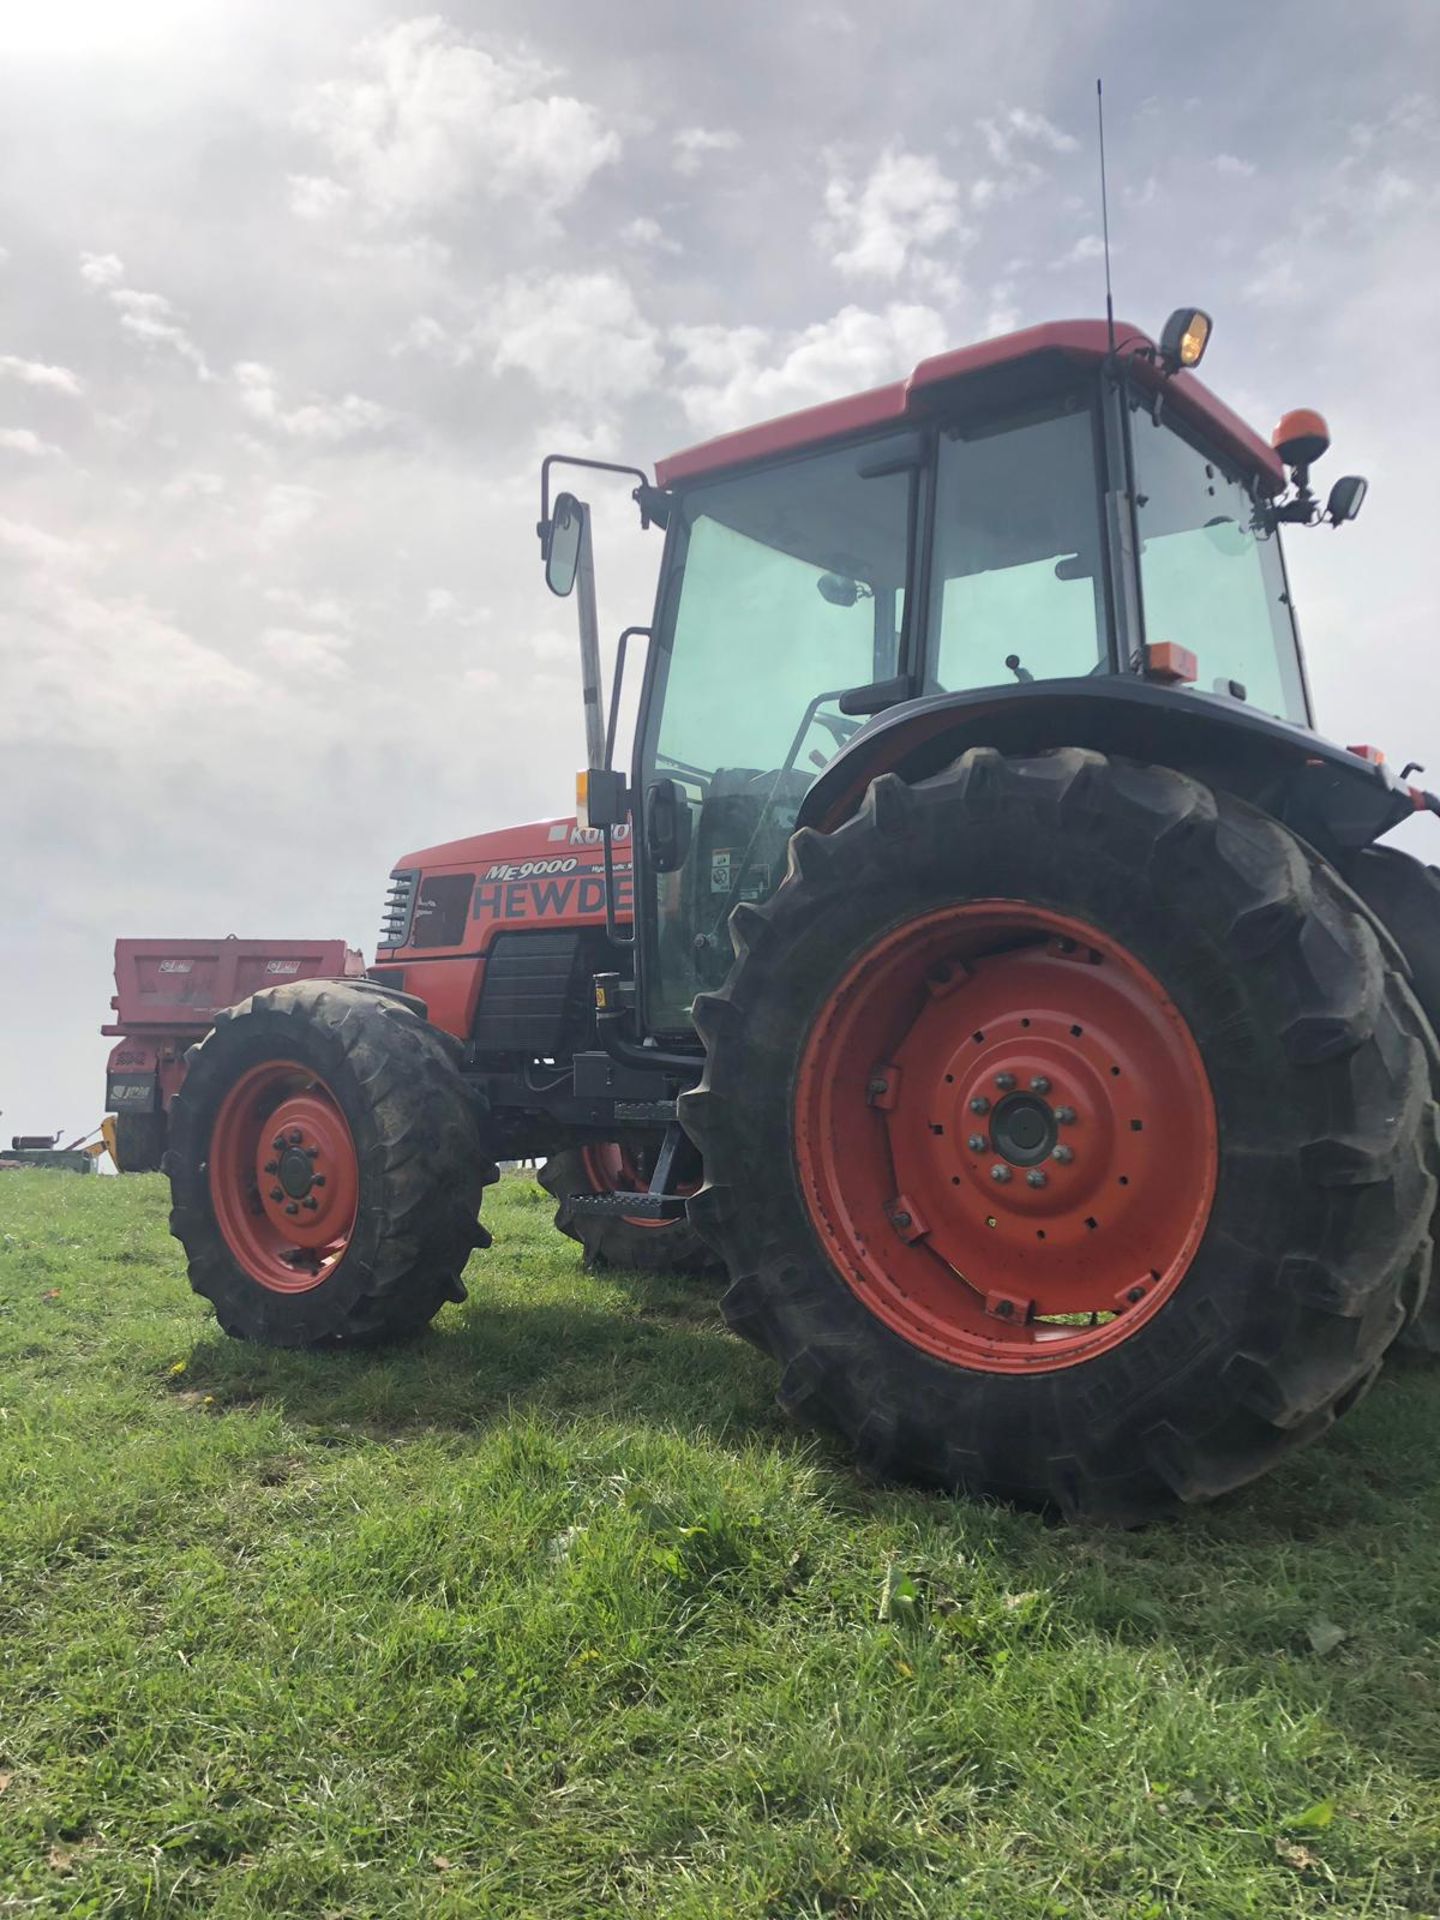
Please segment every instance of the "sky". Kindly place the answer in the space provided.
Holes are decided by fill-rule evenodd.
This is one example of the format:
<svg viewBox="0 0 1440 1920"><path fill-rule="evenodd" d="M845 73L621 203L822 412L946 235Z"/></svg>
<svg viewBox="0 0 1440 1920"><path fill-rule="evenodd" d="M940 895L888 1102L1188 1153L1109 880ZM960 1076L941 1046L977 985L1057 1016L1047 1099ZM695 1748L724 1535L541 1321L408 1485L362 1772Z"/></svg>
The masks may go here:
<svg viewBox="0 0 1440 1920"><path fill-rule="evenodd" d="M390 864L416 846L568 810L583 746L572 608L544 592L534 534L540 456L562 449L643 464L712 433L904 375L924 355L1034 322L1103 312L1093 113L1095 75L1104 74L1117 310L1152 332L1182 302L1215 316L1205 378L1263 432L1295 404L1324 410L1336 444L1318 479L1364 471L1373 487L1355 526L1291 533L1288 556L1322 729L1440 767L1436 454L1440 280L1440 7L1431 0L1291 0L1160 7L1135 0L727 0L717 7L646 0L494 0L429 14L351 0L0 0L0 860L7 882L0 945L0 1132L83 1131L101 1118L112 945L117 934L345 937L371 953ZM593 491L605 630L649 617L657 550L618 487ZM1440 862L1440 820L1405 828L1411 848Z"/></svg>

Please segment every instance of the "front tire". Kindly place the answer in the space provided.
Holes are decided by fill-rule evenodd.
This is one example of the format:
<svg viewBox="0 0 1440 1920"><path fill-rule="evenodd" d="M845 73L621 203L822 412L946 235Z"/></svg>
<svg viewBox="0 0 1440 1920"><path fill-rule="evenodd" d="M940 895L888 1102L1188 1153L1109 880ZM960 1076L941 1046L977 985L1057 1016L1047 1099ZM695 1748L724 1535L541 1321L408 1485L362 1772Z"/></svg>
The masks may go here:
<svg viewBox="0 0 1440 1920"><path fill-rule="evenodd" d="M695 1004L707 1071L680 1111L708 1171L691 1216L727 1259L729 1324L782 1363L781 1402L838 1428L877 1472L1128 1524L1243 1484L1319 1433L1362 1395L1426 1281L1436 1153L1428 1033L1368 922L1326 865L1270 817L1179 774L1074 749L1012 760L980 748L918 786L882 775L858 815L831 834L797 833L787 880L769 904L731 917L738 959L724 990Z"/></svg>
<svg viewBox="0 0 1440 1920"><path fill-rule="evenodd" d="M449 1041L406 1004L358 983L317 981L269 989L223 1013L194 1054L173 1111L167 1165L172 1187L171 1230L185 1248L192 1288L213 1303L222 1329L236 1337L281 1347L377 1343L406 1336L427 1325L444 1301L466 1298L461 1276L472 1249L489 1241L477 1218L482 1189L499 1174L484 1155L471 1105Z"/></svg>

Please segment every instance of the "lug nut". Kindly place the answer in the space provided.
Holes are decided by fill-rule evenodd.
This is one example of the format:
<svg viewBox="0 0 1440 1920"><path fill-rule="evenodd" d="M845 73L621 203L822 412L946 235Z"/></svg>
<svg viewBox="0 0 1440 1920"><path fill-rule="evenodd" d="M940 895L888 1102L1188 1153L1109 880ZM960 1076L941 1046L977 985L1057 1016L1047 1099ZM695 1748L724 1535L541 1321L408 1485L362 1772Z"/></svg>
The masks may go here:
<svg viewBox="0 0 1440 1920"><path fill-rule="evenodd" d="M1063 1105L1054 1109L1054 1118L1061 1124L1073 1124L1076 1118L1076 1113L1073 1107Z"/></svg>
<svg viewBox="0 0 1440 1920"><path fill-rule="evenodd" d="M281 1187L277 1186L271 1189L269 1197L272 1201L279 1202L285 1197Z"/></svg>
<svg viewBox="0 0 1440 1920"><path fill-rule="evenodd" d="M1136 1285L1127 1290L1126 1297L1127 1301L1132 1304L1136 1304L1143 1299L1145 1290L1142 1286Z"/></svg>
<svg viewBox="0 0 1440 1920"><path fill-rule="evenodd" d="M910 1214L902 1209L891 1214L890 1218L895 1227L902 1230L910 1227L912 1223L912 1218Z"/></svg>
<svg viewBox="0 0 1440 1920"><path fill-rule="evenodd" d="M982 1115L988 1112L991 1104L988 1098L980 1095L971 1099L969 1103L969 1110L976 1115Z"/></svg>
<svg viewBox="0 0 1440 1920"><path fill-rule="evenodd" d="M1016 1080L1014 1075L1008 1072L1000 1072L995 1077L995 1084L1000 1091L1007 1092L1013 1090L1016 1085Z"/></svg>
<svg viewBox="0 0 1440 1920"><path fill-rule="evenodd" d="M1041 1170L1036 1168L1027 1172L1027 1184L1033 1188L1043 1188L1047 1183L1047 1175Z"/></svg>
<svg viewBox="0 0 1440 1920"><path fill-rule="evenodd" d="M305 1147L304 1151L307 1157L313 1161L319 1157L319 1151L318 1147L313 1145Z"/></svg>
<svg viewBox="0 0 1440 1920"><path fill-rule="evenodd" d="M263 1171L268 1175L274 1175L278 1173L279 1169L279 1165L277 1161L272 1160L265 1163Z"/></svg>
<svg viewBox="0 0 1440 1920"><path fill-rule="evenodd" d="M277 1152L282 1151L286 1144L285 1136L282 1134L277 1134L272 1141L272 1149Z"/></svg>
<svg viewBox="0 0 1440 1920"><path fill-rule="evenodd" d="M986 1151L988 1143L985 1134L972 1134L969 1138L967 1143L970 1151L978 1154Z"/></svg>
<svg viewBox="0 0 1440 1920"><path fill-rule="evenodd" d="M1042 1095L1048 1093L1052 1087L1049 1079L1041 1074L1031 1078L1029 1085L1031 1091Z"/></svg>
<svg viewBox="0 0 1440 1920"><path fill-rule="evenodd" d="M326 1176L322 1174L315 1174L312 1178L312 1185L318 1188L326 1186Z"/></svg>
<svg viewBox="0 0 1440 1920"><path fill-rule="evenodd" d="M291 1129L288 1137L290 1144L298 1146L303 1142L303 1134L301 1129L297 1127Z"/></svg>
<svg viewBox="0 0 1440 1920"><path fill-rule="evenodd" d="M1010 1167L1001 1163L997 1163L991 1166L990 1177L997 1183L1008 1183L1012 1177Z"/></svg>
<svg viewBox="0 0 1440 1920"><path fill-rule="evenodd" d="M1067 1164L1073 1161L1074 1156L1073 1149L1065 1145L1057 1145L1052 1151L1051 1158L1058 1163Z"/></svg>
<svg viewBox="0 0 1440 1920"><path fill-rule="evenodd" d="M285 1211L287 1215L293 1216L298 1214L299 1210L298 1204L292 1201L285 1206Z"/></svg>
<svg viewBox="0 0 1440 1920"><path fill-rule="evenodd" d="M307 1197L302 1204L307 1210L314 1211L318 1210L318 1201L312 1197Z"/></svg>

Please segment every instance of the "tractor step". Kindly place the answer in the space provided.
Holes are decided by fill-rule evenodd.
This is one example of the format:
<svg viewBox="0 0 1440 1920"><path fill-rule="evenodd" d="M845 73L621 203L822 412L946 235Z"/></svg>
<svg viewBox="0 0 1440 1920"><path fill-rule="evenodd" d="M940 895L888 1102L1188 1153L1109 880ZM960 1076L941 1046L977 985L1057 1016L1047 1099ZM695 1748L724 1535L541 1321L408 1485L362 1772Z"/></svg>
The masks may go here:
<svg viewBox="0 0 1440 1920"><path fill-rule="evenodd" d="M566 1205L572 1214L583 1216L618 1216L658 1221L676 1221L684 1218L686 1204L683 1196L646 1193L607 1192L578 1194L567 1197Z"/></svg>

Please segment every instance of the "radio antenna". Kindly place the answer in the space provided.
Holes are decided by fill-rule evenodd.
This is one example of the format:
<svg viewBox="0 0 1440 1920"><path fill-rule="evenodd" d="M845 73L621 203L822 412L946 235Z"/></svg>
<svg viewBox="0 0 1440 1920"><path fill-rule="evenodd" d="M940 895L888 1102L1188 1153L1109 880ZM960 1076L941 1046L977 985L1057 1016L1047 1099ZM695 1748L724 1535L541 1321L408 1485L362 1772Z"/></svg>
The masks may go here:
<svg viewBox="0 0 1440 1920"><path fill-rule="evenodd" d="M1103 248L1105 276L1106 306L1109 351L1113 355L1116 348L1116 339L1111 277L1111 262L1108 220L1108 203L1104 135L1103 88L1101 78L1096 81L1102 218Z"/></svg>

